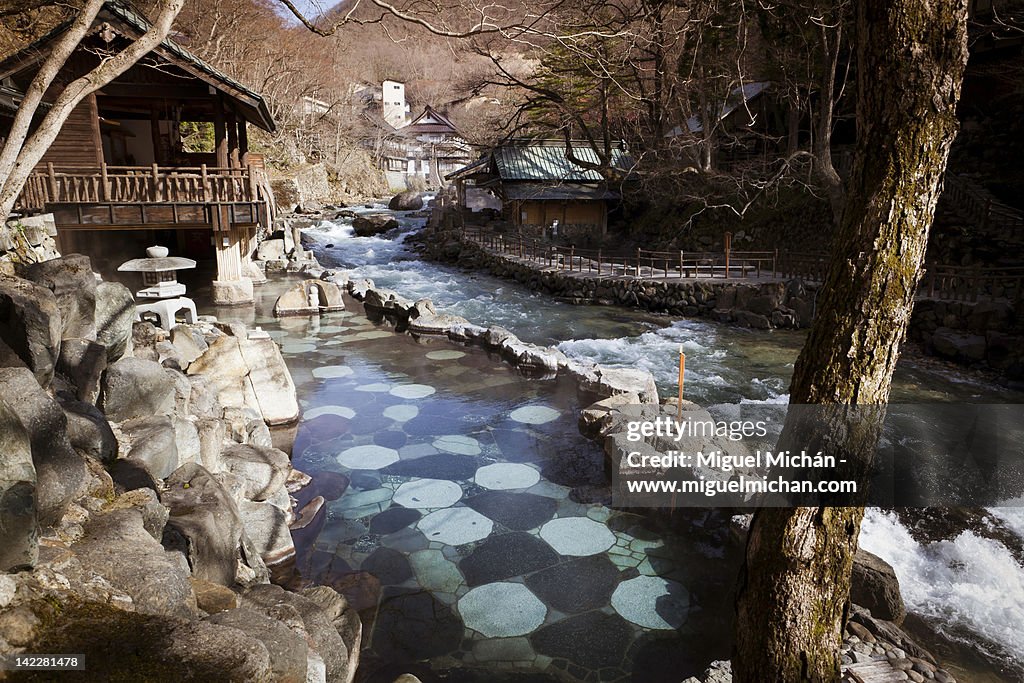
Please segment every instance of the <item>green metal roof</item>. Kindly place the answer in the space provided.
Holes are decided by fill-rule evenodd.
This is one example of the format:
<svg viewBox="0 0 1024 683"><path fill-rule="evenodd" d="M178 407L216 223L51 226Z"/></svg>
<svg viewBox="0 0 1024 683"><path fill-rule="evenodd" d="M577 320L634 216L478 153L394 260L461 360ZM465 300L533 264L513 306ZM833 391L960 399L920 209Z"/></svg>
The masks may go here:
<svg viewBox="0 0 1024 683"><path fill-rule="evenodd" d="M552 181L599 182L604 179L598 171L584 167L569 159L565 145L545 144L509 144L494 149L494 157L498 172L503 181ZM600 161L595 151L584 143L573 145L573 153L575 157L587 163L599 165ZM612 167L627 169L632 166L632 161L624 150L616 148L612 150Z"/></svg>

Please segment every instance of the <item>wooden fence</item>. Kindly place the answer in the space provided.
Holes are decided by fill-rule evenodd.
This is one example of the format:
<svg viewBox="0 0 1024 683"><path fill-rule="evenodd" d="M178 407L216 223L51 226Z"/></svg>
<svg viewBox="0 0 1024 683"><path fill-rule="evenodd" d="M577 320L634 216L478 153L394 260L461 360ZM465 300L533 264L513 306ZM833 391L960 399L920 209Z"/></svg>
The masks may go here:
<svg viewBox="0 0 1024 683"><path fill-rule="evenodd" d="M983 234L990 234L1009 241L1024 242L1024 213L995 200L990 194L969 180L953 174L947 174L944 181L943 199L954 204L957 211L973 222L973 227Z"/></svg>
<svg viewBox="0 0 1024 683"><path fill-rule="evenodd" d="M505 235L481 229L467 229L463 234L465 239L471 240L491 251L527 260L546 268L605 276L655 278L688 278L692 277L717 278L776 276L777 251L740 251L728 250L724 252L655 251L639 249L629 254L554 245L548 242L519 235Z"/></svg>
<svg viewBox="0 0 1024 683"><path fill-rule="evenodd" d="M1024 293L1021 288L1024 283L1024 267L1002 268L981 268L950 266L927 266L918 292L919 296L941 300L954 301L976 302L980 300L1005 300L1015 304L1024 301Z"/></svg>

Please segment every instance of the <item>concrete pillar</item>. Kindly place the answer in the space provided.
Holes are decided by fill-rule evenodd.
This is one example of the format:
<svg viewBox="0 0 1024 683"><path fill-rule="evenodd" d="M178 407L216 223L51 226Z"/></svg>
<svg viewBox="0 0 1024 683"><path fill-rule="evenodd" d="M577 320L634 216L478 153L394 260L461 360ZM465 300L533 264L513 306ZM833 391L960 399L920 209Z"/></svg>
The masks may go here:
<svg viewBox="0 0 1024 683"><path fill-rule="evenodd" d="M227 207L218 206L214 208L214 235L217 265L217 279L212 282L213 303L220 305L238 305L254 303L253 281L249 276L249 269L243 265L242 243L245 229L233 226L230 221L230 213Z"/></svg>

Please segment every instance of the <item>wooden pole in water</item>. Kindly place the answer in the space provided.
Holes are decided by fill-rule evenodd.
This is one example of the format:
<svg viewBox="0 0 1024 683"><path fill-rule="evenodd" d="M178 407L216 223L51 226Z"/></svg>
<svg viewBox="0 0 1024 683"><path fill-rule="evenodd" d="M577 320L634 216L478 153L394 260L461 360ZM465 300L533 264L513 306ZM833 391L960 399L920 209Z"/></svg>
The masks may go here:
<svg viewBox="0 0 1024 683"><path fill-rule="evenodd" d="M681 419L683 394L684 390L685 357L682 344L680 344L679 351L679 363L678 388L677 419Z"/></svg>

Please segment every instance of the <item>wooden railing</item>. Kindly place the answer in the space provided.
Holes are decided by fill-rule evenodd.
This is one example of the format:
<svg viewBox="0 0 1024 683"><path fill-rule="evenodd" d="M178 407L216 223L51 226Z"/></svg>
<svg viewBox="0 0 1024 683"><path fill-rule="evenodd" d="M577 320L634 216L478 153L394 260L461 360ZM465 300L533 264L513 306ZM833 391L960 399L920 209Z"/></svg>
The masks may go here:
<svg viewBox="0 0 1024 683"><path fill-rule="evenodd" d="M64 204L205 203L259 202L267 201L266 185L261 170L251 167L240 168L196 167L162 167L155 164L149 167L103 166L86 168L55 168L51 163L45 172L35 172L31 174L20 197L19 206L25 209L44 209L47 205Z"/></svg>
<svg viewBox="0 0 1024 683"><path fill-rule="evenodd" d="M788 279L797 278L810 282L823 282L828 264L828 255L821 253L806 253L783 250L779 255L778 268L780 276Z"/></svg>
<svg viewBox="0 0 1024 683"><path fill-rule="evenodd" d="M948 266L927 266L918 292L918 296L950 301L976 302L980 300L1005 300L1015 304L1024 301L1024 292L1021 287L1024 283L1024 267L1006 268L983 268Z"/></svg>
<svg viewBox="0 0 1024 683"><path fill-rule="evenodd" d="M482 229L467 229L463 234L464 239L472 241L495 253L510 255L548 269L591 274L597 276L653 278L716 278L776 276L777 251L740 251L712 252L656 251L639 249L629 254L610 252L600 249L583 249L572 246L557 246L545 241L516 235L505 235Z"/></svg>

